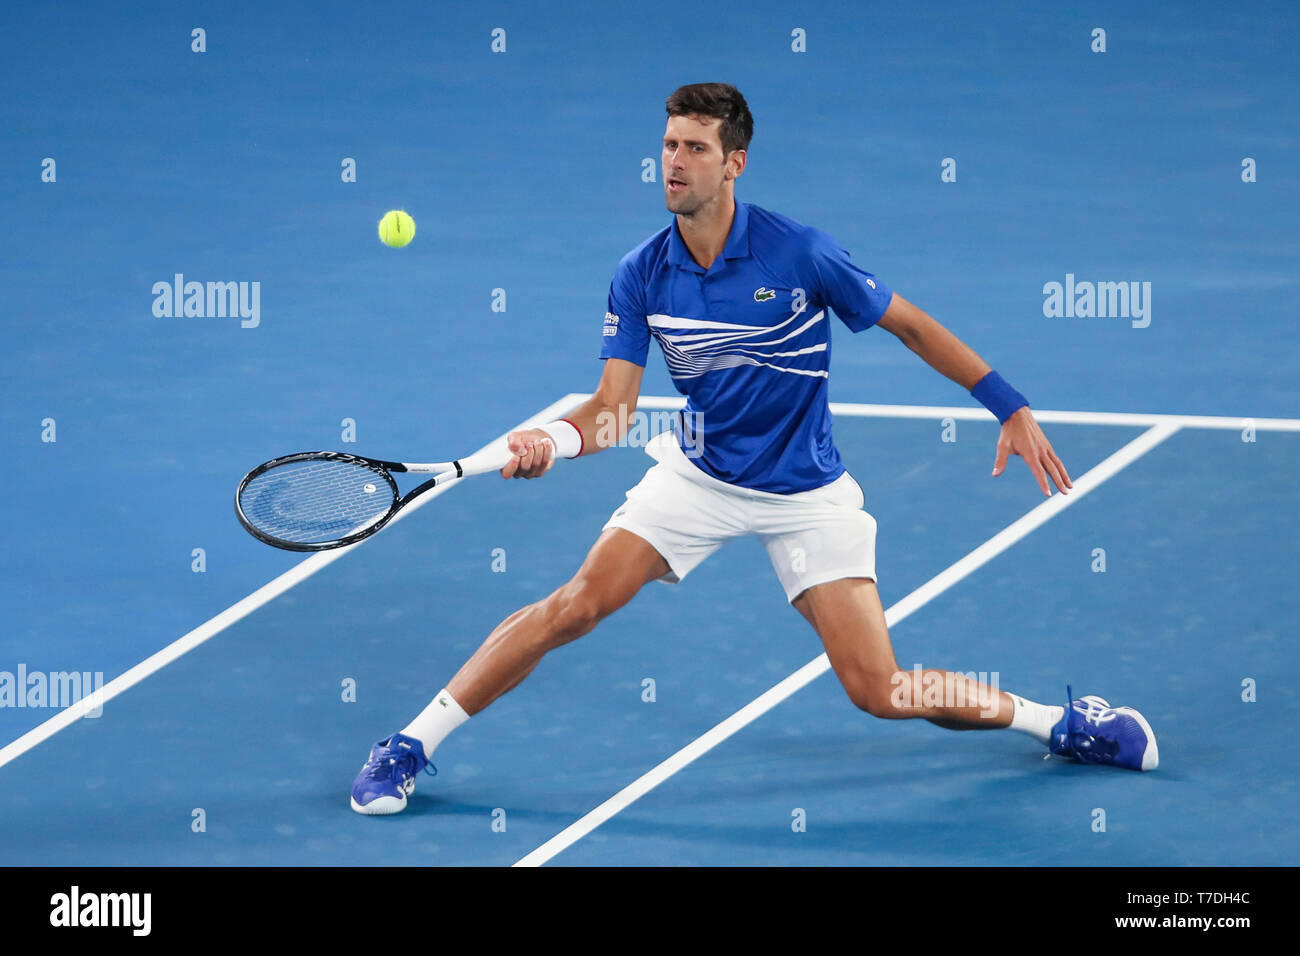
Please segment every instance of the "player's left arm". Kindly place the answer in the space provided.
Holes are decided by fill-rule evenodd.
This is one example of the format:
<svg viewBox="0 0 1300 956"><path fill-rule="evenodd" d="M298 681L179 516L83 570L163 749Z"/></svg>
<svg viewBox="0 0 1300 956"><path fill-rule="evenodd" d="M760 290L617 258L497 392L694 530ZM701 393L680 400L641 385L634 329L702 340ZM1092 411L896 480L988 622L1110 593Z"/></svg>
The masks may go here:
<svg viewBox="0 0 1300 956"><path fill-rule="evenodd" d="M890 332L937 371L971 392L991 370L990 366L973 350L928 314L895 292L878 325ZM1045 496L1050 496L1049 478L1063 494L1073 487L1068 472L1035 419L1029 407L1025 404L1002 423L992 475L997 476L1003 472L1009 455L1014 454L1024 458Z"/></svg>

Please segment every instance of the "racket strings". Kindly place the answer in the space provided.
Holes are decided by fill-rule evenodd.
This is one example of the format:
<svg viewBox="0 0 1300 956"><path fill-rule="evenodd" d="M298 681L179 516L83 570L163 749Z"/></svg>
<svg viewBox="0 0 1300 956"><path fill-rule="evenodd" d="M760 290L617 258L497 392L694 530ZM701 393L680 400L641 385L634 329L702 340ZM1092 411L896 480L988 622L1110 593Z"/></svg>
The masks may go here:
<svg viewBox="0 0 1300 956"><path fill-rule="evenodd" d="M390 511L396 500L396 490L387 474L354 462L323 460L307 460L278 465L250 480L240 494L240 507L246 518L262 533L282 540L305 544L317 544L342 538L378 522Z"/></svg>

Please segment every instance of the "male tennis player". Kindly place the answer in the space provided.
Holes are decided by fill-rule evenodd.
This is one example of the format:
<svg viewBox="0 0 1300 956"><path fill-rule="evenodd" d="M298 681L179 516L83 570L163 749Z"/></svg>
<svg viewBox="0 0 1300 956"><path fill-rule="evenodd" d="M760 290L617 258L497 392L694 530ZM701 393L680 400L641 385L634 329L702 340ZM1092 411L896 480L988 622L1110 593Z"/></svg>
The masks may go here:
<svg viewBox="0 0 1300 956"><path fill-rule="evenodd" d="M503 477L540 478L558 457L576 458L618 443L632 421L651 336L658 342L686 406L677 428L652 440L646 450L656 461L613 514L575 576L554 593L506 618L422 713L400 732L376 744L352 788L351 807L363 814L389 814L404 810L417 776L449 733L523 680L547 652L587 633L652 580L679 582L729 538L754 533L762 540L788 599L822 638L830 664L853 704L877 718L922 718L949 729L1013 728L1033 736L1052 753L1087 762L1150 771L1159 763L1155 735L1139 712L1090 695L1059 706L1039 704L943 670L899 670L875 581L875 520L863 510L864 493L845 467L832 439L828 399L830 309L855 333L879 325L987 407L1002 423L992 475L1001 475L1010 454L1023 457L1044 495L1068 492L1072 482L1022 396L940 323L855 265L829 234L734 198L735 180L744 172L754 123L744 97L731 85L711 83L684 86L668 97L662 159L665 199L675 221L625 255L614 274L602 334L603 375L594 395L562 420L507 436L516 458L502 470Z"/></svg>

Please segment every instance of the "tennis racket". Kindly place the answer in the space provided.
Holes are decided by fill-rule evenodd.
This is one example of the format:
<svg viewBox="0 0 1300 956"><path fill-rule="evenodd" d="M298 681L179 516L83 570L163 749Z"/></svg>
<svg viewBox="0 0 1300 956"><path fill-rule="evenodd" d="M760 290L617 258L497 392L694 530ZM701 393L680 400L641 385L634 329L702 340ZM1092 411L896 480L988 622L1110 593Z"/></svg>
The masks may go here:
<svg viewBox="0 0 1300 956"><path fill-rule="evenodd" d="M455 478L499 471L514 457L503 442L456 461L432 463L401 463L367 458L345 453L324 451L293 454L268 461L251 470L239 483L235 498L236 513L243 526L258 539L277 548L302 552L326 550L354 544L378 532L402 509L427 492ZM402 496L392 473L430 474L434 476Z"/></svg>

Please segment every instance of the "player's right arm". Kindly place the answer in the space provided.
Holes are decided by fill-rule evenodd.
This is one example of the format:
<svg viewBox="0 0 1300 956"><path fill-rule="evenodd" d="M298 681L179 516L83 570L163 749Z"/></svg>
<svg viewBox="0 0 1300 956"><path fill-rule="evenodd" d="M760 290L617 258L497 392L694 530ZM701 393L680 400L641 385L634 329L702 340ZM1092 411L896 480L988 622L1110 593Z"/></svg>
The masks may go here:
<svg viewBox="0 0 1300 956"><path fill-rule="evenodd" d="M589 399L565 417L582 434L582 455L594 453L619 444L628 430L637 406L644 367L624 359L608 358L597 390Z"/></svg>
<svg viewBox="0 0 1300 956"><path fill-rule="evenodd" d="M635 412L651 337L646 306L647 283L640 254L647 248L649 240L620 260L610 286L607 311L603 320L600 357L606 363L597 391L590 398L563 418L581 434L581 441L576 456L565 448L565 453L575 457L596 452L618 444L625 434ZM540 477L553 464L554 446L543 429L530 429L509 434L508 440L517 457L502 470L503 477ZM558 426L566 431L566 442L573 437L567 426Z"/></svg>
<svg viewBox="0 0 1300 956"><path fill-rule="evenodd" d="M562 418L578 430L582 437L580 457L617 445L626 433L636 408L644 367L623 359L608 358L597 390L591 397ZM507 439L510 449L516 456L501 472L503 477L540 478L554 463L554 449L547 432L539 428L510 432Z"/></svg>

